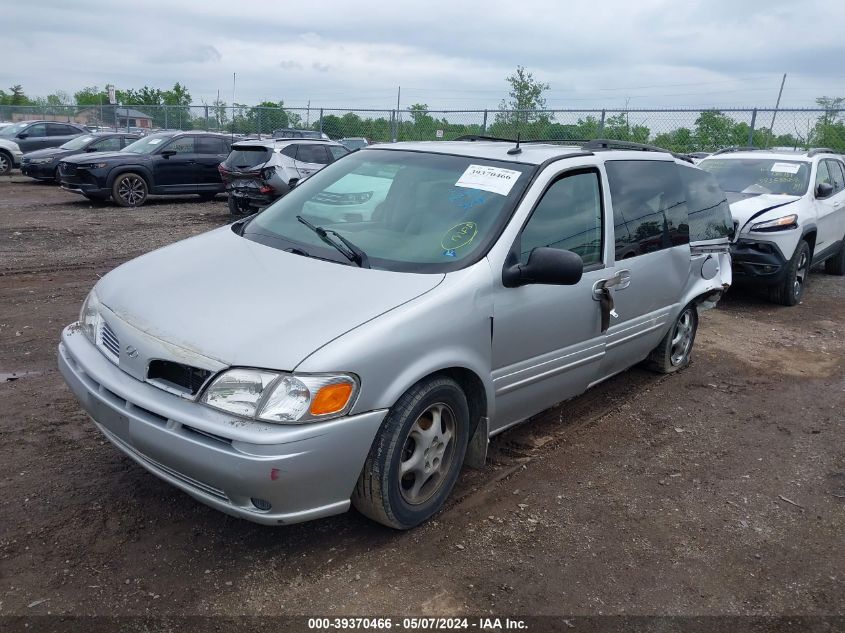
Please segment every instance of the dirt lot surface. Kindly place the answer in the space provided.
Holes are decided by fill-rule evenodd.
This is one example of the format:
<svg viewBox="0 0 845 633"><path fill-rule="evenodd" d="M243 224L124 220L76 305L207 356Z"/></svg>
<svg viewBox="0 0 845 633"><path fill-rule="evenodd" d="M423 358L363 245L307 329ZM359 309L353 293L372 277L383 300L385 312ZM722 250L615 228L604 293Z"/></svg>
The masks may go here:
<svg viewBox="0 0 845 633"><path fill-rule="evenodd" d="M794 308L777 307L751 295L734 292L716 309L703 314L692 366L679 374L661 377L636 368L494 440L485 470L466 470L446 510L422 528L400 534L369 522L355 513L291 527L261 527L214 512L146 472L107 443L83 414L60 377L55 358L60 329L77 318L81 301L100 275L135 255L228 222L225 200L159 199L136 211L100 205L16 175L0 182L0 615L69 614L599 614L845 614L845 315L845 279L814 273L804 303Z"/></svg>

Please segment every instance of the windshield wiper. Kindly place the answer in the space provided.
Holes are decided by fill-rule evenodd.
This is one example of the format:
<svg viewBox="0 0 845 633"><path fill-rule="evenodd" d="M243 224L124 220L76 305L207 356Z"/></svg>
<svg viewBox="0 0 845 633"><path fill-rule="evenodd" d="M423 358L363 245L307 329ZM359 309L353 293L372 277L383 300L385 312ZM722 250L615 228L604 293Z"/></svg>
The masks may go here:
<svg viewBox="0 0 845 633"><path fill-rule="evenodd" d="M368 257L364 251L339 233L333 230L329 230L314 225L300 215L296 215L296 219L301 223L316 233L323 241L332 246L348 259L363 268L370 268ZM334 235L340 243L333 238Z"/></svg>

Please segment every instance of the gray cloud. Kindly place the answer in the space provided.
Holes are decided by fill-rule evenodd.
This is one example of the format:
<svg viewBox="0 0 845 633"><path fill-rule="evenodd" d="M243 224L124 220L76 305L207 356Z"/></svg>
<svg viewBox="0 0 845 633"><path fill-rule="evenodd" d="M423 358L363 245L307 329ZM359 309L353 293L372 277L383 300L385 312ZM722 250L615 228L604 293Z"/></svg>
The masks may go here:
<svg viewBox="0 0 845 633"><path fill-rule="evenodd" d="M481 8L477 3L429 0L424 11L409 12L403 5L386 5L380 0L322 0L298 15L279 4L254 1L209 4L198 0L146 0L145 12L167 16L167 20L138 20L135 5L78 0L71 7L63 0L39 0L38 20L33 20L32 8L16 3L4 8L0 27L0 47L14 63L0 65L0 87L20 82L31 95L112 82L119 87L168 86L177 81L187 84L196 101L213 99L217 91L231 86L232 72L237 72L238 102L248 103L269 100L303 106L308 100L321 106L393 107L400 84L403 103L424 102L434 108L495 107L508 91L504 78L520 63L552 86L546 97L551 107L677 106L772 106L783 71L789 73L783 100L786 106L808 106L820 94L845 94L845 73L839 65L845 54L840 24L845 23L845 3L820 0L691 0L683 3L676 0L571 0L565 3L554 0L487 0Z"/></svg>

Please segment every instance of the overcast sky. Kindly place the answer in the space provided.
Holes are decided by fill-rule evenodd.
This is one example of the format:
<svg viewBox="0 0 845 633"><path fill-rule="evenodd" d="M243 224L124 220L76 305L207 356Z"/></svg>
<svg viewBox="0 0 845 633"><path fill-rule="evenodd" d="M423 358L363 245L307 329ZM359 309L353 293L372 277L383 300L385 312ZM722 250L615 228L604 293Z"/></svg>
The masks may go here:
<svg viewBox="0 0 845 633"><path fill-rule="evenodd" d="M188 0L97 1L93 0L6 0L0 10L0 89L19 83L30 97L112 82L119 88L168 87L178 80L188 86L195 103L211 102L220 90L222 100L232 102L232 73L237 73L236 102L282 101L291 106L334 107L394 107L400 84L402 108L419 101L433 108L494 108L507 94L505 78L520 63L551 87L546 96L549 108L660 107L774 106L782 74L788 73L782 106L812 106L817 95L845 96L845 0L683 0L495 1L428 0L381 2L366 0L313 0L309 2Z"/></svg>

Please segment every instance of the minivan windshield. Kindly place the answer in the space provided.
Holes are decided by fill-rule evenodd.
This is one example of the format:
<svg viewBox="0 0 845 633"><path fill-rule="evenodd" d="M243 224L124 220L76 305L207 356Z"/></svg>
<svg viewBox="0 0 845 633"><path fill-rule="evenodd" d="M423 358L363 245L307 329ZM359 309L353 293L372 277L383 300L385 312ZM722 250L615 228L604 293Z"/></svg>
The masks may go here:
<svg viewBox="0 0 845 633"><path fill-rule="evenodd" d="M461 268L483 256L510 216L513 208L527 185L534 166L502 161L401 150L367 149L349 155L316 173L254 218L243 228L242 236L284 250L349 264L347 260L297 217L301 217L314 226L336 232L366 253L371 267L387 270L415 272L444 272Z"/></svg>
<svg viewBox="0 0 845 633"><path fill-rule="evenodd" d="M128 145L120 151L124 152L140 154L150 154L160 147L162 143L163 143L170 139L172 135L151 135L140 139Z"/></svg>
<svg viewBox="0 0 845 633"><path fill-rule="evenodd" d="M804 195L808 190L810 167L810 162L765 158L710 158L699 162L698 167L713 174L722 190L727 192L747 194L758 194Z"/></svg>

